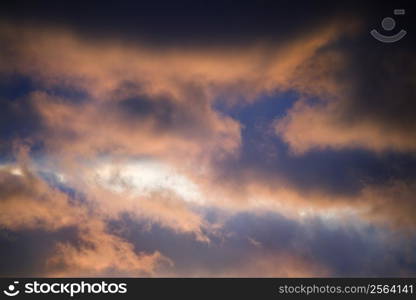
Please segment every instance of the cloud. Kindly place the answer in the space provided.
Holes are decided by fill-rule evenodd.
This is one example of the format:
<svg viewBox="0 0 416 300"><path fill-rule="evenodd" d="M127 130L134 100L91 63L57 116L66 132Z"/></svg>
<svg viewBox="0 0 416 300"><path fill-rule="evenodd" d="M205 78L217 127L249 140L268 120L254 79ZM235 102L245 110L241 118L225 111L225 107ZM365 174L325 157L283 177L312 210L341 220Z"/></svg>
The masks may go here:
<svg viewBox="0 0 416 300"><path fill-rule="evenodd" d="M376 152L394 151L405 152L415 152L416 148L416 142L412 138L413 132L410 128L403 130L398 130L389 123L381 123L369 118L350 122L345 120L342 103L337 102L320 105L310 105L304 102L298 102L288 113L284 118L276 121L276 132L285 142L289 144L293 152L298 155L303 154L308 151L326 149L328 148L336 150L343 149L354 149L358 148L370 150Z"/></svg>
<svg viewBox="0 0 416 300"><path fill-rule="evenodd" d="M315 263L309 259L305 259L299 256L283 252L283 253L272 253L253 254L250 256L241 258L243 261L236 265L225 266L225 267L213 270L209 270L209 266L202 267L199 269L189 270L189 273L185 273L185 276L190 277L218 277L231 278L246 277L254 278L258 277L262 278L266 277L324 277L329 275L329 272L325 266ZM168 274L163 276L169 276L169 272Z"/></svg>
<svg viewBox="0 0 416 300"><path fill-rule="evenodd" d="M127 217L145 225L151 235L160 227L172 236L199 245L196 249L216 247L217 239L227 241L233 234L226 231L227 222L242 211L257 216L266 211L285 216L297 224L286 228L307 228L310 218L319 218L339 224L356 218L367 225L400 230L414 228L414 181L398 179L381 184L364 184L353 193L347 195L330 191L317 185L307 190L285 178L286 174L243 165L233 168L233 162L238 164L244 142L244 126L241 120L221 112L215 105L221 100L230 106L258 102L262 95L295 91L299 99L286 115L272 124L277 134L298 156L312 150L358 148L374 151L414 151L413 120L407 112L402 119L389 113L390 98L383 98L376 114L371 113L378 92L370 95L345 72L357 74L351 57L333 45L348 33L357 30L341 20L313 28L288 40L259 41L246 48L217 44L210 46L152 46L136 40L129 42L103 38L89 39L63 28L28 27L5 24L0 28L1 55L10 59L0 61L0 73L6 77L16 73L32 79L34 87L26 96L3 100L9 117L0 124L9 126L15 135L6 130L0 136L1 141L12 144L14 140L28 138L33 146L34 167L30 159L3 167L0 171L0 224L11 230L41 230L54 232L69 227L77 228L77 242L59 241L47 262L45 274L56 276L97 276L101 275L148 276L184 274L188 276L324 276L338 273L340 262L335 259L327 264L324 257L317 263L314 255L300 251L298 247L270 247L264 238L234 230L247 244L234 259L235 244L226 250L226 259L220 259L224 249L206 259L212 266L195 264L186 269L175 268L180 256L171 257L162 248L147 249L140 239L128 240L122 234L127 228L112 233L110 225ZM399 102L411 112L413 107L408 100L413 82L407 81ZM319 236L310 237L302 234L303 247L315 246L318 252L326 252L314 244L322 241ZM214 211L221 216L211 221L208 211ZM49 172L55 179L54 183L45 176ZM406 112L394 106L399 113ZM312 228L319 233L320 226ZM213 257L219 258L216 265Z"/></svg>
<svg viewBox="0 0 416 300"><path fill-rule="evenodd" d="M380 223L387 223L391 222L393 225L398 226L405 230L412 230L416 224L416 218L411 212L415 208L416 204L414 200L414 195L416 191L416 181L411 181L409 182L394 180L380 187L367 186L362 192L362 196L360 200L365 203L372 203L368 207L366 213L366 217L371 220L374 220Z"/></svg>
<svg viewBox="0 0 416 300"><path fill-rule="evenodd" d="M369 42L366 46L358 45L339 47L334 47L328 51L342 57L342 64L334 63L327 71L327 76L318 81L325 83L331 77L330 86L324 90L330 92L318 101L301 100L292 108L288 112L284 118L276 120L275 125L276 133L287 143L295 154L300 155L308 151L327 149L364 149L379 153L394 152L414 153L416 149L414 134L416 127L414 116L416 109L414 101L416 83L413 75L416 71L416 66L407 47L394 48L378 51L375 44ZM374 53L368 58L368 52Z"/></svg>
<svg viewBox="0 0 416 300"><path fill-rule="evenodd" d="M151 254L135 252L131 244L114 235L108 233L104 217L89 210L87 205L82 205L58 189L52 187L35 173L26 165L4 166L0 171L0 225L10 230L40 230L53 232L64 228L73 227L78 229L77 246L67 242L60 242L55 245L55 250L48 259L44 275L63 276L73 276L82 274L90 276L107 273L130 275L151 274L159 263L171 263L169 259L165 257L157 251Z"/></svg>
<svg viewBox="0 0 416 300"><path fill-rule="evenodd" d="M41 143L53 154L76 157L103 154L155 156L181 167L190 168L199 164L201 169L209 169L211 161L226 155L238 155L241 144L241 124L236 120L219 112L215 107L215 101L219 98L224 98L231 103L240 100L253 101L261 94L292 89L299 89L306 93L317 92L318 83L311 84L310 70L303 73L302 66L315 57L319 50L345 34L355 30L352 26L346 26L345 20L330 20L331 26L317 26L306 33L294 35L292 40L272 42L260 41L246 48L239 48L217 44L210 47L180 47L176 46L154 47L136 41L127 43L114 39L87 39L66 29L35 26L31 28L5 23L0 33L0 39L8 46L3 49L10 59L1 63L0 70L3 74L17 73L32 78L39 90L28 97L42 126L31 138ZM68 95L67 90L82 92L79 100ZM324 74L327 66L322 62L313 71L321 70ZM340 60L333 54L334 60Z"/></svg>
<svg viewBox="0 0 416 300"><path fill-rule="evenodd" d="M278 213L292 219L301 221L309 217L315 217L336 219L340 222L345 222L353 218L357 218L366 223L401 231L412 231L415 226L415 219L411 212L414 210L416 204L412 195L416 192L414 177L407 178L391 177L380 182L363 179L360 185L353 192L345 193L324 188L319 184L306 188L285 178L283 173L265 171L261 169L257 170L248 166L233 170L228 169L224 176L218 171L209 177L197 181L202 193L211 205L234 213L241 212L249 212L253 213L269 211Z"/></svg>
<svg viewBox="0 0 416 300"><path fill-rule="evenodd" d="M215 45L211 47L178 47L154 48L135 42L125 43L115 40L102 40L96 39L88 41L64 29L38 28L28 28L7 24L2 25L1 38L6 46L5 50L11 58L6 62L2 62L0 69L5 72L13 70L36 78L37 82L47 87L62 85L87 91L90 96L102 100L110 100L116 98L126 98L139 92L149 95L169 94L176 99L188 100L196 103L202 99L188 99L196 88L202 88L202 95L228 91L245 96L291 86L290 80L298 67L315 54L317 50L344 33L352 30L350 26L346 26L342 21L333 21L332 26L321 26L307 34L300 34L291 40L278 43L258 42L246 48L238 49L231 46Z"/></svg>
<svg viewBox="0 0 416 300"><path fill-rule="evenodd" d="M126 180L125 185L118 185L116 190L112 187L103 184L99 181L94 180L95 176L99 176L100 172L96 172L92 177L86 176L81 177L84 184L75 183L74 187L85 194L90 204L94 206L100 215L107 217L105 218L116 220L126 215L149 224L158 224L179 234L190 234L196 237L199 241L208 242L210 241L202 231L212 229L210 225L196 209L202 207L196 203L187 202L189 199L179 195L171 188L165 187L160 183L156 186L146 186L145 190L138 190L134 184L130 185L128 182L128 178L121 167L117 178L113 176L112 181L119 180ZM141 174L140 168L135 175L140 180L146 176L146 173Z"/></svg>
<svg viewBox="0 0 416 300"><path fill-rule="evenodd" d="M327 219L308 217L299 222L273 212L255 213L251 211L234 215L228 219L220 230L222 234L216 237L211 237L211 243L200 243L183 235L173 235L157 225L148 231L141 229L140 223L124 220L118 226L131 228L124 236L128 240L140 240L141 244L136 243L140 249L150 251L157 249L169 254L175 264L171 269L159 268L159 276L212 277L281 277L363 276L409 276L415 272L411 253L415 246L413 234L403 234L383 228L369 226L358 219L353 218L343 223L336 219ZM254 246L250 239L258 243Z"/></svg>
<svg viewBox="0 0 416 300"><path fill-rule="evenodd" d="M55 152L61 152L69 156L94 156L100 153L111 153L121 155L151 155L156 157L183 156L199 157L203 159L204 152L208 155L215 153L232 153L238 148L240 141L240 124L228 117L219 115L203 104L190 107L182 105L176 105L168 100L142 99L138 98L130 100L135 105L148 105L153 107L147 113L144 111L132 112L130 107L124 107L125 102L107 103L100 104L95 102L82 104L65 103L58 98L52 97L44 93L38 92L32 96L32 100L38 111L46 132L39 138L51 149ZM168 108L163 107L168 104ZM70 148L65 147L70 144Z"/></svg>
<svg viewBox="0 0 416 300"><path fill-rule="evenodd" d="M0 193L1 203L0 224L8 228L15 229L40 228L47 230L56 230L63 227L74 225L81 219L85 219L85 211L81 208L71 207L68 202L68 196L58 190L52 188L28 170L18 166L3 168L0 172Z"/></svg>
<svg viewBox="0 0 416 300"><path fill-rule="evenodd" d="M47 260L47 264L50 270L47 276L60 277L83 276L148 276L153 274L158 265L173 265L170 260L157 251L150 254L141 253L136 254L133 245L114 235L109 234L106 230L104 222L90 222L85 226L81 226L80 241L84 244L80 247L75 246L68 243L58 243L55 255Z"/></svg>
<svg viewBox="0 0 416 300"><path fill-rule="evenodd" d="M33 78L41 91L33 92L28 98L40 120L43 128L32 137L44 146L50 160L56 162L60 173L64 174L81 191L91 200L106 202L103 211L111 211L112 203L120 203L113 216L124 211L138 211L150 218L181 232L193 232L202 240L201 228L206 226L199 216L174 195L166 198L166 194L154 193L147 199L141 195L140 203L148 209L134 209L138 205L129 197L115 195L87 180L96 176L78 161L99 161L103 155L120 157L129 163L136 157L150 157L172 166L179 174L183 174L198 183L206 177L208 184L204 188L211 189L216 170L212 162L238 155L241 144L241 124L236 120L219 112L215 107L215 99L225 94L231 103L243 95L244 101L254 101L258 94L294 88L304 89L305 93L314 90L306 83L311 80L298 70L304 63L315 56L318 50L352 29L342 21L331 21L333 26L322 26L281 43L259 42L245 49L239 49L228 46L216 45L207 48L195 47L168 47L164 49L148 46L137 42L125 43L102 39L87 40L65 29L29 28L10 25L4 26L0 36L8 46L4 51L10 51L11 59L0 67L6 73L12 70ZM79 99L54 93L57 86L85 93ZM92 186L82 185L86 179ZM155 211L160 211L157 217Z"/></svg>

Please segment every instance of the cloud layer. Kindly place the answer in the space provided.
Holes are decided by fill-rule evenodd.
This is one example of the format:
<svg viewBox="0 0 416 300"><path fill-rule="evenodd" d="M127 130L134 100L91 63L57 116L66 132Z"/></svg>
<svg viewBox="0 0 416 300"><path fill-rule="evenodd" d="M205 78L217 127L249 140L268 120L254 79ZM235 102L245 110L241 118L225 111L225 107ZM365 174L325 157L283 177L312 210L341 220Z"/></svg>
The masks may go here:
<svg viewBox="0 0 416 300"><path fill-rule="evenodd" d="M211 44L149 43L145 38L126 40L122 36L102 37L90 33L84 35L66 26L24 25L2 20L0 28L1 55L0 68L1 90L7 91L1 98L0 126L0 225L6 233L41 235L51 238L53 247L42 259L41 276L209 276L234 277L355 276L359 275L394 276L415 274L414 261L409 254L414 248L416 174L408 169L415 165L414 76L415 66L407 51L401 51L391 63L379 64L389 54L378 54L366 61L364 71L358 64L367 53L355 44L362 34L361 20L339 17L316 23L306 30L283 35L275 40L260 39L250 45L221 41ZM71 238L55 238L65 230L72 230ZM385 269L374 262L375 256L384 258ZM399 79L393 77L398 67L402 73ZM39 256L39 250L33 246L33 256ZM395 92L385 83L393 81ZM387 75L381 79L376 75L381 72ZM369 92L369 84L377 86Z"/></svg>

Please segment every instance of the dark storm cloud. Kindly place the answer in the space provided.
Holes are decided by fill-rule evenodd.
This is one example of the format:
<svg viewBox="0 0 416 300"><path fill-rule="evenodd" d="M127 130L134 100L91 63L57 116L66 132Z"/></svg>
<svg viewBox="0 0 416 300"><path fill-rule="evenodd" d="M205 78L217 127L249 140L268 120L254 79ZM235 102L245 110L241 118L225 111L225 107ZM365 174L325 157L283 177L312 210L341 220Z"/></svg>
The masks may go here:
<svg viewBox="0 0 416 300"><path fill-rule="evenodd" d="M109 104L105 110L119 111L123 117L132 121L137 121L149 119L154 120L156 129L164 133L173 133L177 132L181 133L185 136L191 136L196 134L201 135L204 130L203 120L197 117L200 114L209 114L209 108L204 101L200 101L191 106L184 103L179 103L171 98L167 97L155 97L151 98L145 95L139 95L136 97L121 100L117 103ZM204 100L202 97L200 100Z"/></svg>
<svg viewBox="0 0 416 300"><path fill-rule="evenodd" d="M47 23L53 25L66 25L71 27L87 37L100 37L112 35L133 40L145 40L153 44L175 44L190 45L199 44L208 45L212 43L250 43L259 39L284 40L297 33L305 32L317 25L326 23L330 18L341 15L360 18L369 20L369 24L379 24L381 16L390 15L393 8L410 8L411 1L395 1L394 5L377 1L352 1L338 2L322 0L318 1L274 1L270 0L252 1L237 1L233 0L219 1L193 0L168 1L164 0L152 1L108 1L104 3L100 1L74 1L58 4L53 1L15 1L7 3L0 12L1 16L23 22Z"/></svg>
<svg viewBox="0 0 416 300"><path fill-rule="evenodd" d="M0 253L1 257L8 257L0 260L0 277L7 277L11 274L18 277L43 276L48 269L47 262L50 257L54 254L56 243L69 243L77 245L79 241L78 233L76 227L67 227L54 232L47 232L38 230L14 231L10 231L6 229L0 229Z"/></svg>
<svg viewBox="0 0 416 300"><path fill-rule="evenodd" d="M328 72L334 83L335 89L318 102L300 101L292 108L284 118L276 121L276 130L279 136L290 145L292 152L303 155L306 151L321 150L327 148L338 150L342 148L354 149L359 148L377 152L397 151L402 152L416 152L415 133L416 124L415 120L416 108L414 102L416 91L416 64L413 58L415 50L415 37L409 34L397 43L389 44L384 44L371 37L367 32L371 29L377 29L384 34L392 34L382 30L380 23L383 17L393 16L393 8L389 11L383 6L378 20L374 14L363 19L364 24L360 33L353 39L341 39L335 42L321 50L321 54L335 52L342 56L342 63L333 66ZM405 16L394 16L397 23L394 33L402 28L410 32L415 31L415 25L411 18L412 10L408 9ZM316 59L311 65L316 65Z"/></svg>
<svg viewBox="0 0 416 300"><path fill-rule="evenodd" d="M123 228L122 234L140 250L150 251L158 249L173 260L175 264L172 270L160 270L161 274L181 276L295 276L302 276L304 262L314 262L306 267L310 271L309 276L410 276L416 272L416 262L409 253L416 247L413 236L409 242L408 236L398 236L393 232L365 225L340 225L330 220L306 219L301 222L294 221L277 214L254 214L244 213L230 218L221 230L222 234L210 236L211 243L201 243L186 235L175 235L170 231L157 226L148 227L143 224L138 224L128 219L111 224L112 230ZM299 262L297 273L289 263L293 257ZM263 264L263 260L268 260L268 264ZM286 258L281 260L275 257Z"/></svg>
<svg viewBox="0 0 416 300"><path fill-rule="evenodd" d="M3 159L13 159L12 152L14 143L23 141L30 142L35 142L33 138L40 130L42 128L39 116L30 100L26 98L16 99L7 99L0 96L0 152Z"/></svg>
<svg viewBox="0 0 416 300"><path fill-rule="evenodd" d="M275 39L284 39L296 32L305 32L313 25L319 24L331 14L345 12L346 5L337 5L332 1L311 2L305 1L298 3L291 1L278 2L274 1L202 1L156 1L146 2L138 1L108 2L104 3L96 1L82 2L73 1L58 5L52 1L39 1L35 2L17 1L11 3L2 11L2 15L15 19L20 22L45 22L51 24L64 24L73 28L82 34L86 33L97 37L105 35L113 35L135 40L140 39L157 44L171 43L176 44L191 44L199 43L207 45L212 42L218 42L225 43L252 42L260 38Z"/></svg>
<svg viewBox="0 0 416 300"><path fill-rule="evenodd" d="M416 62L414 58L415 46L411 46L410 41L412 37L407 40L403 40L401 44L393 44L391 48L381 44L376 44L365 41L345 50L348 51L348 56L350 76L352 83L351 94L344 104L344 122L348 124L350 122L359 122L364 119L377 123L381 127L387 132L394 131L405 133L410 137L412 133L416 133ZM400 22L401 26L407 29L408 24L405 22ZM364 48L361 43L367 43Z"/></svg>

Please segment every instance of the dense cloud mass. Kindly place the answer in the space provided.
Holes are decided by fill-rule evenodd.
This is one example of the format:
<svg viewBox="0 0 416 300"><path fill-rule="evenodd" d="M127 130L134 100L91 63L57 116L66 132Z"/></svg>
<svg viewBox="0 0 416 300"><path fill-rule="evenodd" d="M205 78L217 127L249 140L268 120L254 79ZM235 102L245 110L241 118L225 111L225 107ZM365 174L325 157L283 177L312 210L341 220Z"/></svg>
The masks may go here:
<svg viewBox="0 0 416 300"><path fill-rule="evenodd" d="M276 123L276 131L285 141L289 143L295 153L302 153L313 149L332 148L338 149L347 148L362 148L377 152L389 151L414 152L416 145L414 137L415 123L414 113L416 108L414 103L415 95L414 87L415 83L416 65L410 53L406 51L391 50L384 53L369 56L362 50L352 49L345 55L348 65L338 72L345 73L349 75L346 79L338 81L339 87L332 97L319 104L310 104L306 101L299 102L289 112L287 116ZM361 68L361 72L352 72Z"/></svg>
<svg viewBox="0 0 416 300"><path fill-rule="evenodd" d="M0 17L0 206L1 275L70 276L266 277L369 276L407 276L416 274L415 250L416 136L415 104L416 70L411 37L396 45L380 45L368 35L368 27L379 17L363 8L356 15L347 5L305 6L303 10L289 4L270 4L265 2L254 9L249 5L231 11L227 5L188 7L189 11L169 6L139 8L141 19L135 19L129 14L117 18L119 11L104 7L89 19L83 14L74 22L73 6L65 13L53 7L33 6L31 16L13 6ZM210 13L223 9L216 25ZM293 18L285 18L285 11L292 11Z"/></svg>

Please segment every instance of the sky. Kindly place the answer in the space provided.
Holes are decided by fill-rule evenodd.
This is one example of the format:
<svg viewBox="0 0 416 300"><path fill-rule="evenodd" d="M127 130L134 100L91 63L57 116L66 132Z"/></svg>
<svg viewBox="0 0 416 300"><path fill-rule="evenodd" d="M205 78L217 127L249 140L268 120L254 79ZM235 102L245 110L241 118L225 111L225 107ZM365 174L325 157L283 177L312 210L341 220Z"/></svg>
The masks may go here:
<svg viewBox="0 0 416 300"><path fill-rule="evenodd" d="M415 27L410 2L397 2L393 4L323 1L162 1L81 2L15 1L0 11L0 276L84 277L403 277L416 275L416 104ZM369 33L373 28L386 35L405 29L408 33L401 41L388 44L377 41ZM394 16L396 27L391 32L382 28L381 19ZM393 16L393 10L406 9L406 15Z"/></svg>

